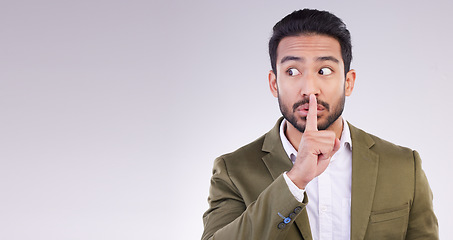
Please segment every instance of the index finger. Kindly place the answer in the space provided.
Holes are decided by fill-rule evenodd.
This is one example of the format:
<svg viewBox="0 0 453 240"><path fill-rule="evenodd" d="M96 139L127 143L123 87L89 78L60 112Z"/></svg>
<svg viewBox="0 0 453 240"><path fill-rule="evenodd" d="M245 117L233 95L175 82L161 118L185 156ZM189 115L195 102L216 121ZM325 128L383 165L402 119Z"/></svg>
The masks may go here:
<svg viewBox="0 0 453 240"><path fill-rule="evenodd" d="M316 131L318 130L317 125L317 102L316 98L314 94L310 94L309 99L309 107L306 119L306 124L305 131L309 130L310 131Z"/></svg>

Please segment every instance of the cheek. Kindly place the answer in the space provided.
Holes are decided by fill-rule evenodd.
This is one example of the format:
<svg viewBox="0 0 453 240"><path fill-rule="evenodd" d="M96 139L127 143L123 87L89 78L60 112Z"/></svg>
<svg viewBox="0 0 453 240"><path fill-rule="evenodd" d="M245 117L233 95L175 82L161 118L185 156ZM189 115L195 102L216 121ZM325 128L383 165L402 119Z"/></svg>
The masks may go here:
<svg viewBox="0 0 453 240"><path fill-rule="evenodd" d="M335 95L342 94L344 93L345 85L344 86L344 81L336 81L334 82L326 83L324 87L324 92L327 96L331 95Z"/></svg>
<svg viewBox="0 0 453 240"><path fill-rule="evenodd" d="M296 80L292 79L285 79L281 77L280 80L279 82L278 80L278 89L279 93L287 95L294 95L300 93L300 82Z"/></svg>
<svg viewBox="0 0 453 240"><path fill-rule="evenodd" d="M286 103L296 101L294 100L298 98L299 93L296 88L288 86L286 87L284 87L283 86L279 88L278 93L280 98Z"/></svg>

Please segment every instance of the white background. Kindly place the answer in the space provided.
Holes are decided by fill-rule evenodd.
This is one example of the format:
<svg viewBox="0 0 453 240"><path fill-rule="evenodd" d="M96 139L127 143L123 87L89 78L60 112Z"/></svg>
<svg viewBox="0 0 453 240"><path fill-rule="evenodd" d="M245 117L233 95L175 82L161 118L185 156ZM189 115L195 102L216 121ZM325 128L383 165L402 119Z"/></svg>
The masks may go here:
<svg viewBox="0 0 453 240"><path fill-rule="evenodd" d="M202 214L206 210L210 176L214 158L250 142L269 130L280 115L277 102L268 90L267 76L270 66L266 48L273 25L291 11L305 7L329 10L344 20L352 34L354 58L352 66L358 73L354 94L347 99L345 116L354 125L397 144L411 147L419 151L434 194L435 211L439 220L441 238L448 239L453 236L451 223L452 205L452 116L453 16L450 1L339 1L161 1L117 0L41 1L1 0L0 8L0 239L49 239L199 239L202 232Z"/></svg>

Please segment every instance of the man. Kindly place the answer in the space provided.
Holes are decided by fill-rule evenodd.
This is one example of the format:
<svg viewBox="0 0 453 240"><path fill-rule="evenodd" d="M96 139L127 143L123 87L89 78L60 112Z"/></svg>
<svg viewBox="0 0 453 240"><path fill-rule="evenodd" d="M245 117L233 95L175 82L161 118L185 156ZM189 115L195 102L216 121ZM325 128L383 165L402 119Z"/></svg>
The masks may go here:
<svg viewBox="0 0 453 240"><path fill-rule="evenodd" d="M283 117L277 121L275 127L262 137L232 153L221 156L215 160L209 198L210 207L203 216L204 224L203 239L356 239L438 239L437 220L432 209L432 194L421 166L421 161L417 152L392 144L359 129L346 122L342 116L346 96L350 96L354 87L356 71L349 69L352 57L350 35L343 22L331 13L323 11L305 9L291 13L274 26L269 48L272 69L269 74L269 84L272 94L277 97Z"/></svg>

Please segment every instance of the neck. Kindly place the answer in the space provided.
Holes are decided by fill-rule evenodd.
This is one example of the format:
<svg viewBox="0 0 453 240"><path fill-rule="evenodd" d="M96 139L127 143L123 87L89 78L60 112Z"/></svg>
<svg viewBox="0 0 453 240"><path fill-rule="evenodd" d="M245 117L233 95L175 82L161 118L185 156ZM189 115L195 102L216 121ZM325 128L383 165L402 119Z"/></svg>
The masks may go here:
<svg viewBox="0 0 453 240"><path fill-rule="evenodd" d="M298 150L303 133L296 129L292 124L287 121L286 120L287 125L286 123L285 135L294 148L298 151ZM338 139L340 140L343 129L343 119L341 115L337 120L330 125L325 131L333 131Z"/></svg>

